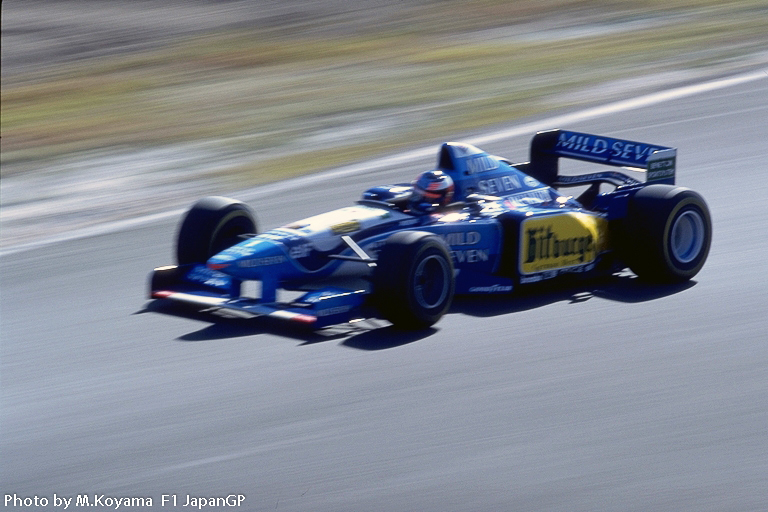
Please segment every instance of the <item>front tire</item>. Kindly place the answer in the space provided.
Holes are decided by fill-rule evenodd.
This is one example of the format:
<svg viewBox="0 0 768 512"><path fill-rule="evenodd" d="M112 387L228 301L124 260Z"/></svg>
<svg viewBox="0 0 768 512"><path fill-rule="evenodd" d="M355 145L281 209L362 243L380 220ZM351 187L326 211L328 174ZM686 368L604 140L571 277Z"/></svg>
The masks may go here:
<svg viewBox="0 0 768 512"><path fill-rule="evenodd" d="M204 263L212 256L238 243L241 235L258 232L254 213L248 206L241 202L220 196L210 196L199 200L190 208L179 227L177 238L177 260L180 265L196 263Z"/></svg>
<svg viewBox="0 0 768 512"><path fill-rule="evenodd" d="M449 309L455 291L454 270L450 253L442 239L432 233L413 231L406 231L393 234L388 238L379 252L373 278L374 284L374 299L381 315L398 328L412 330L427 328L437 322Z"/></svg>
<svg viewBox="0 0 768 512"><path fill-rule="evenodd" d="M626 259L632 271L642 278L658 282L678 282L692 279L703 267L710 249L712 230L710 213L706 203L699 194L687 188L659 184L648 186L637 192L630 202L628 214L627 250Z"/></svg>

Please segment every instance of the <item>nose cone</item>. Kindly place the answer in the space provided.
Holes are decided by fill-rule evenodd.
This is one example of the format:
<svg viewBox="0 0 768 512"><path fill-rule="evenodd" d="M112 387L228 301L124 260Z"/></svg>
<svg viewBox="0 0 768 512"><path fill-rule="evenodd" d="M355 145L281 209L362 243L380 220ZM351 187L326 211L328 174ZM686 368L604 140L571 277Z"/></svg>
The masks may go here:
<svg viewBox="0 0 768 512"><path fill-rule="evenodd" d="M275 272L275 267L287 261L287 256L280 246L268 240L256 238L247 240L225 250L209 259L206 267L243 279L256 279L265 272Z"/></svg>
<svg viewBox="0 0 768 512"><path fill-rule="evenodd" d="M206 265L210 269L220 271L225 271L234 264L236 260L236 256L228 252L231 248L220 253L215 255L209 259Z"/></svg>

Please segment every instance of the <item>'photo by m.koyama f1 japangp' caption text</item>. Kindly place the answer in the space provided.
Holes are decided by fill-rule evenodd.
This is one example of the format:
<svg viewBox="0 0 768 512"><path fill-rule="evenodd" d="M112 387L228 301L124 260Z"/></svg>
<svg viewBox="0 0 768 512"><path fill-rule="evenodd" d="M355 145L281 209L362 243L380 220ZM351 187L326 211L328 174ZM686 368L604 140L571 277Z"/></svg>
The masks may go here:
<svg viewBox="0 0 768 512"><path fill-rule="evenodd" d="M37 509L48 507L53 507L66 510L75 507L102 507L108 509L151 507L187 507L191 509L202 509L210 507L242 507L246 499L245 494L232 494L221 496L201 496L169 494L163 494L159 498L148 496L141 497L133 496L110 496L103 494L80 494L72 496L63 496L55 493L51 496L21 496L17 494L5 494L3 502L5 507L23 508L28 507Z"/></svg>

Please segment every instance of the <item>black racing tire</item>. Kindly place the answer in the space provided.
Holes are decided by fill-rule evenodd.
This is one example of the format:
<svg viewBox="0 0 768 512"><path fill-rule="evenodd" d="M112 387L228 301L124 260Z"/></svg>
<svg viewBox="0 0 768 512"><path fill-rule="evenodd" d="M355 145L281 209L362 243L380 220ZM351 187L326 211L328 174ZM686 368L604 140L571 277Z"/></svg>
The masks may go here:
<svg viewBox="0 0 768 512"><path fill-rule="evenodd" d="M690 280L701 270L707 258L711 244L712 224L709 209L701 195L687 188L654 183L640 190L630 199L625 237L625 258L631 270L641 278L653 282L672 283Z"/></svg>
<svg viewBox="0 0 768 512"><path fill-rule="evenodd" d="M211 196L198 200L186 214L179 227L177 238L177 260L180 265L205 262L212 256L223 250L236 244L241 240L240 235L257 232L257 226L255 216L251 208L239 201L219 196Z"/></svg>
<svg viewBox="0 0 768 512"><path fill-rule="evenodd" d="M416 330L428 328L439 320L449 310L455 291L454 268L448 247L441 238L431 233L416 231L402 231L390 236L378 252L377 263L373 275L373 297L380 314L397 328L408 330Z"/></svg>

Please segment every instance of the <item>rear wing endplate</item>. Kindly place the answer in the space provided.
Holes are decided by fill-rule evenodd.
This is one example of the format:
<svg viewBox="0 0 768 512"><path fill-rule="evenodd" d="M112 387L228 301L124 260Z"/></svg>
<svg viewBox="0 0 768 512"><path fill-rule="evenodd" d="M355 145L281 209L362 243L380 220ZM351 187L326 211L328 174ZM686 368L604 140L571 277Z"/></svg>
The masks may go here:
<svg viewBox="0 0 768 512"><path fill-rule="evenodd" d="M568 158L612 166L629 168L633 170L645 172L647 182L675 184L676 148L668 147L597 135L563 130L551 130L537 133L532 139L530 161L527 173L548 185L562 184L564 176L558 176L558 158Z"/></svg>

